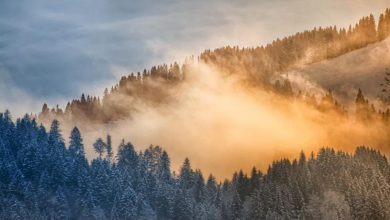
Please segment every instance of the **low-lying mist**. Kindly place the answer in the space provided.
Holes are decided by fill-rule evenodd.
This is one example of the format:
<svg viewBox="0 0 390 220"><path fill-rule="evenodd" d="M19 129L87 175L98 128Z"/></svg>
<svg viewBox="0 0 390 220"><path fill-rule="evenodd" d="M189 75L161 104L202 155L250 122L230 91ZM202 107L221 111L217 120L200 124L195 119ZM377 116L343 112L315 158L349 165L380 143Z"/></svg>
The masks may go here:
<svg viewBox="0 0 390 220"><path fill-rule="evenodd" d="M205 174L212 173L219 178L229 178L233 172L242 169L247 172L254 166L265 170L272 161L285 157L294 159L302 149L306 154L327 146L349 151L360 145L366 145L386 151L390 136L384 125L379 121L372 120L368 123L364 123L351 117L346 117L334 112L325 113L310 106L300 99L282 97L258 88L242 85L239 80L232 77L223 77L218 69L201 63L195 63L190 68L189 79L182 83L179 88L169 91L174 93L175 101L158 107L140 103L135 107L139 110L130 118L103 125L90 125L80 121L76 124L82 131L89 158L96 157L91 146L95 139L109 134L113 137L115 148L123 138L133 143L138 150L143 150L152 144L161 146L169 153L175 171L179 168L185 157L189 158L195 168L200 168ZM73 125L61 122L65 136Z"/></svg>

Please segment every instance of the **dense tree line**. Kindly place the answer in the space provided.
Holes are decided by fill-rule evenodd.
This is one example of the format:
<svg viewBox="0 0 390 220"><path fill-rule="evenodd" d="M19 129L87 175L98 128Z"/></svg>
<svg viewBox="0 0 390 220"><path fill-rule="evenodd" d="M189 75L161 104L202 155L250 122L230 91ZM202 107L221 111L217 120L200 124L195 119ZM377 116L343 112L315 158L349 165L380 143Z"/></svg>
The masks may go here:
<svg viewBox="0 0 390 220"><path fill-rule="evenodd" d="M172 97L168 91L176 86L179 82L183 80L185 76L182 70L186 69L187 65L194 60L189 58L181 68L177 62L169 66L165 64L157 66L153 66L150 70L145 70L141 73L132 73L127 76L123 76L117 85L113 86L110 90L105 89L102 99L98 97L86 96L83 93L80 98L68 102L64 110L58 107L50 109L47 104L43 105L42 110L39 116L41 120L51 120L58 117L63 117L67 120L77 120L81 118L87 119L91 122L108 122L130 116L132 112L136 111L135 107L139 102L146 103L150 105L157 105L160 103L167 103Z"/></svg>
<svg viewBox="0 0 390 220"><path fill-rule="evenodd" d="M188 58L181 67L178 63L154 66L150 69L145 69L141 72L133 73L122 77L117 85L105 90L102 98L82 95L80 99L76 99L68 103L64 110L58 107L50 109L45 103L40 114L40 120L52 121L54 118L63 117L67 120L74 120L87 119L92 122L108 122L130 116L136 110L137 102L146 103L150 105L157 105L168 102L173 98L169 91L181 82L189 78L188 66L195 62L203 62L217 67L227 74L240 74L246 83L284 94L290 93L289 88L283 88L284 84L278 84L272 81L272 76L290 68L297 64L306 64L338 56L353 50L364 47L371 43L383 40L390 35L390 10L388 9L380 16L377 28L373 14L363 18L355 25L348 28L337 29L336 27L316 28L310 31L305 31L282 39L278 39L268 45L254 48L223 47L213 50L207 50L200 54L197 60L193 57Z"/></svg>
<svg viewBox="0 0 390 220"><path fill-rule="evenodd" d="M347 29L343 28L338 29L336 26L324 28L320 27L309 31L299 32L294 35L273 41L272 43L262 46L251 48L242 48L229 46L213 50L206 50L200 56L202 61L218 66L230 74L241 73L245 73L251 81L263 83L268 83L268 76L285 70L295 65L308 64L330 58L333 58L354 50L367 46L369 44L383 40L390 35L390 10L388 9L381 15L377 26L373 15L368 16L361 19L354 26L350 25Z"/></svg>
<svg viewBox="0 0 390 220"><path fill-rule="evenodd" d="M365 147L358 147L354 153L350 154L328 148L321 149L315 156L313 152L309 157L301 153L298 160L283 159L272 163L265 174L254 168L249 175L241 171L235 173L231 179L219 182L211 175L205 178L200 170L192 169L189 158L185 160L177 175L170 170L170 159L166 151L157 146L151 146L145 150L138 152L132 144L122 141L115 156L110 136L97 139L93 145L98 157L89 162L85 155L85 149L80 131L76 128L71 131L69 144L65 144L58 121L53 121L49 131L27 116L13 122L9 112L0 114L0 219L181 219L328 219L390 219L390 167L385 156L375 150Z"/></svg>

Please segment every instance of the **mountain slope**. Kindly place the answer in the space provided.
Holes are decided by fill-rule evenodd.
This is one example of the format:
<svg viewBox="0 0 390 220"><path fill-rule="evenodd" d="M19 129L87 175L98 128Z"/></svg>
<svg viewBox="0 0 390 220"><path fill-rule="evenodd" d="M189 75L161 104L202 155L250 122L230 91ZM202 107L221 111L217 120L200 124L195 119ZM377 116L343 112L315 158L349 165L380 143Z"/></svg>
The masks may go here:
<svg viewBox="0 0 390 220"><path fill-rule="evenodd" d="M296 74L301 74L306 80L315 84L326 90L330 89L342 99L347 100L353 100L356 95L356 92L360 87L368 97L375 98L381 93L380 83L382 83L384 79L386 70L390 67L390 38L388 38L381 42L373 44L361 49L357 50L351 52L336 58L305 66L292 72L292 77Z"/></svg>
<svg viewBox="0 0 390 220"><path fill-rule="evenodd" d="M156 106L166 103L177 97L169 93L178 93L176 85L188 82L189 72L193 63L203 63L217 70L221 75L239 78L243 83L268 90L275 90L272 79L279 77L279 73L290 70L298 65L304 65L337 57L379 41L390 34L390 9L382 15L378 27L375 23L374 15L364 17L355 24L347 29L343 28L339 29L335 26L321 27L299 32L294 35L275 40L269 44L252 48L243 48L227 46L213 50L206 50L196 59L192 57L186 60L181 67L177 63L155 66L137 73L132 73L127 76L123 76L118 84L112 87L110 91L106 90L102 99L82 95L80 99L69 102L64 110L57 108L49 109L48 105L43 106L39 119L49 121L53 118L64 117L75 121L86 119L93 122L106 123L130 117L136 112L143 110L138 107L139 103ZM195 75L202 74L195 71Z"/></svg>
<svg viewBox="0 0 390 220"><path fill-rule="evenodd" d="M291 160L285 159L274 161L264 173L254 167L248 175L244 171L235 172L231 179L225 179L222 185L213 175L206 177L202 171L194 168L189 159L185 159L177 175L171 171L169 154L159 147L150 147L139 154L131 143L122 142L115 158L110 150L112 145L109 136L106 140L98 139L95 144L95 150L101 152L99 157L88 164L84 151L89 147L84 147L80 131L76 128L71 131L71 143L66 147L58 123L54 121L49 132L38 126L35 121L28 118L18 119L16 124L12 122L8 113L0 113L0 127L7 132L0 132L0 219L151 219L181 220L206 219L218 220L281 219L390 219L390 168L387 158L378 151L364 147L359 147L351 154L327 148L320 149L315 157L313 152L309 158L302 152L299 159ZM98 144L103 147L99 150Z"/></svg>

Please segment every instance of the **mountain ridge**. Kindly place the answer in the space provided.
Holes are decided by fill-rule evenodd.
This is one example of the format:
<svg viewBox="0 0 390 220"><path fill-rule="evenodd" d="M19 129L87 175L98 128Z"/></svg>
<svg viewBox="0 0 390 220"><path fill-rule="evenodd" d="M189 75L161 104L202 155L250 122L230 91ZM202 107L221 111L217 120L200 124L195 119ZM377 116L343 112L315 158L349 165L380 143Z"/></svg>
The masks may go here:
<svg viewBox="0 0 390 220"><path fill-rule="evenodd" d="M338 97L344 100L353 100L358 89L362 89L371 100L376 100L381 93L380 85L383 81L385 76L385 72L389 70L390 66L390 37L380 42L375 43L332 59L323 61L302 67L289 74L302 74L309 81L315 83L323 89L325 90L330 89L338 95Z"/></svg>
<svg viewBox="0 0 390 220"><path fill-rule="evenodd" d="M257 86L271 91L275 86L273 77L279 77L279 73L288 70L304 60L303 64L312 63L339 56L368 45L385 39L390 33L390 10L386 9L380 18L377 26L373 15L362 18L359 22L347 29L337 29L336 27L316 28L310 31L299 32L296 34L282 39L278 39L267 45L253 48L224 47L212 50L206 50L200 54L198 58L191 57L187 59L182 66L177 63L154 66L149 70L144 69L143 72L133 73L122 77L118 84L112 87L110 91L106 89L102 98L82 95L80 99L76 99L68 103L64 110L58 107L50 108L45 103L38 117L42 120L49 121L57 117L66 117L75 120L82 118L92 121L108 122L130 116L136 107L137 99L155 106L171 98L168 91L167 87L174 87L180 82L187 79L186 68L194 62L202 62L217 67L222 74L238 76L251 86ZM126 104L117 103L115 96L130 98L120 100ZM307 49L312 50L308 56Z"/></svg>

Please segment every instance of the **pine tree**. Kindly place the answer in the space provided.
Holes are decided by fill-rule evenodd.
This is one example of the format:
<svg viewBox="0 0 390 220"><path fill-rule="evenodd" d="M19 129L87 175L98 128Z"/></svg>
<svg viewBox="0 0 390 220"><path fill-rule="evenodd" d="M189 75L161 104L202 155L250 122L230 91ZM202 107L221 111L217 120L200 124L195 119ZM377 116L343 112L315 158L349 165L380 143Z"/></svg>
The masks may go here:
<svg viewBox="0 0 390 220"><path fill-rule="evenodd" d="M136 175L139 168L139 158L136 152L135 151L134 146L130 143L124 144L124 141L122 141L121 146L120 144L119 149L117 157L117 165L120 170L121 170L135 181Z"/></svg>
<svg viewBox="0 0 390 220"><path fill-rule="evenodd" d="M206 199L206 187L205 185L203 176L200 170L196 170L194 176L194 197L196 201L196 202L200 203L205 201L204 200Z"/></svg>
<svg viewBox="0 0 390 220"><path fill-rule="evenodd" d="M136 219L138 215L138 199L136 193L132 188L128 187L124 191L122 195L117 199L114 206L115 208L113 212L113 215L115 219L126 219L130 220L132 219Z"/></svg>
<svg viewBox="0 0 390 220"><path fill-rule="evenodd" d="M65 156L66 152L64 140L62 137L58 121L53 119L49 133L48 138L49 151L48 166L49 173L53 178L53 186L54 188L65 183L67 178L71 175L68 168L67 159Z"/></svg>
<svg viewBox="0 0 390 220"><path fill-rule="evenodd" d="M52 148L57 148L60 150L61 150L65 149L65 145L64 140L61 134L60 125L58 120L53 120L53 121L50 128L49 135L49 146L50 144Z"/></svg>
<svg viewBox="0 0 390 220"><path fill-rule="evenodd" d="M171 188L170 185L164 184L162 184L157 187L156 195L154 200L156 213L160 220L161 219L170 219L174 216L173 209L173 196L174 192Z"/></svg>
<svg viewBox="0 0 390 220"><path fill-rule="evenodd" d="M231 207L232 215L233 219L240 219L241 213L242 203L242 199L241 201L240 196L236 189L233 189L232 194L232 203Z"/></svg>
<svg viewBox="0 0 390 220"><path fill-rule="evenodd" d="M162 156L161 154L161 159L159 173L159 179L165 182L169 183L171 178L170 164L170 160L168 155L166 151L163 151Z"/></svg>
<svg viewBox="0 0 390 220"><path fill-rule="evenodd" d="M216 182L216 178L212 175L210 174L207 180L206 186L207 192L208 201L212 202L210 203L215 203L218 191L217 183Z"/></svg>
<svg viewBox="0 0 390 220"><path fill-rule="evenodd" d="M189 194L183 190L179 190L175 193L176 199L175 197L174 211L174 215L173 219L178 220L189 220L193 219L194 213L193 214L194 210L193 208L194 206L194 202Z"/></svg>
<svg viewBox="0 0 390 220"><path fill-rule="evenodd" d="M99 159L102 159L102 157L104 153L106 150L106 145L102 139L100 138L99 137L93 145L95 152L98 153L99 157Z"/></svg>
<svg viewBox="0 0 390 220"><path fill-rule="evenodd" d="M183 189L188 189L192 187L194 182L194 173L191 167L190 162L188 158L185 158L184 162L180 170L180 174L179 179L180 184Z"/></svg>
<svg viewBox="0 0 390 220"><path fill-rule="evenodd" d="M76 155L83 156L84 158L85 154L84 149L83 140L80 133L79 129L76 127L72 129L70 137L69 150L71 154Z"/></svg>
<svg viewBox="0 0 390 220"><path fill-rule="evenodd" d="M67 200L63 192L62 193L62 188L59 188L56 193L54 201L54 208L55 214L53 213L55 217L55 219L64 220L66 220L70 219L70 212L71 214Z"/></svg>
<svg viewBox="0 0 390 220"><path fill-rule="evenodd" d="M107 155L107 160L111 163L113 156L112 145L111 136L109 135L107 135L106 145Z"/></svg>
<svg viewBox="0 0 390 220"><path fill-rule="evenodd" d="M260 189L256 189L250 198L249 198L245 201L242 215L244 219L264 219L265 217L265 210L264 198L261 190Z"/></svg>

